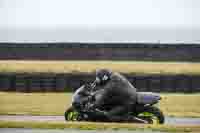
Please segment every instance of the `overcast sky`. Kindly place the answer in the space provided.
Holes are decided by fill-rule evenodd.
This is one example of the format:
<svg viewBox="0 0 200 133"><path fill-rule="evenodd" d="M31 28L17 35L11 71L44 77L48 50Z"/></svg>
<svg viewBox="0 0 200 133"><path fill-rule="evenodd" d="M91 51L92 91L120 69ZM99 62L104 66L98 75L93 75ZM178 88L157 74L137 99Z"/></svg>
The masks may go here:
<svg viewBox="0 0 200 133"><path fill-rule="evenodd" d="M0 41L27 41L31 42L50 41L76 41L91 42L95 41L100 42L139 42L175 42L179 41L184 42L200 42L200 0L0 0Z"/></svg>

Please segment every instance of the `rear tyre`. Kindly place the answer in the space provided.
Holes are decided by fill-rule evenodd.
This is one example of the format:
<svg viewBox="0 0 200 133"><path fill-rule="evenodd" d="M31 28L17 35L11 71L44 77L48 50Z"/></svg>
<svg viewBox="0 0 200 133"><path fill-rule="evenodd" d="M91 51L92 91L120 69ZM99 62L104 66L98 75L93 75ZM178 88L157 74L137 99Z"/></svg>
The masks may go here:
<svg viewBox="0 0 200 133"><path fill-rule="evenodd" d="M148 121L149 124L164 124L165 118L163 112L158 108L154 106L147 106L149 107L145 107L141 113L140 111L137 115L137 117L142 119Z"/></svg>

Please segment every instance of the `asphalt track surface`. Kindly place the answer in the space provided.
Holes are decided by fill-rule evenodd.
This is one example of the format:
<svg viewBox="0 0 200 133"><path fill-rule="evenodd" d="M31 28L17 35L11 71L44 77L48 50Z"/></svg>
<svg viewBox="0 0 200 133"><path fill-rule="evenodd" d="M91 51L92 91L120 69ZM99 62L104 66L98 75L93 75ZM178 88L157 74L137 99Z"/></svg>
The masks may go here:
<svg viewBox="0 0 200 133"><path fill-rule="evenodd" d="M65 122L64 116L37 116L21 115L0 115L0 120L9 121L31 121L46 122L50 122L50 121L54 122L58 121L59 122ZM165 124L170 125L200 125L200 118L190 118L174 117L166 117L165 122Z"/></svg>
<svg viewBox="0 0 200 133"><path fill-rule="evenodd" d="M136 131L120 130L114 130L116 131L110 130L84 130L68 129L61 130L57 129L26 129L10 128L2 128L4 129L0 129L0 133L167 133L165 132L149 131Z"/></svg>

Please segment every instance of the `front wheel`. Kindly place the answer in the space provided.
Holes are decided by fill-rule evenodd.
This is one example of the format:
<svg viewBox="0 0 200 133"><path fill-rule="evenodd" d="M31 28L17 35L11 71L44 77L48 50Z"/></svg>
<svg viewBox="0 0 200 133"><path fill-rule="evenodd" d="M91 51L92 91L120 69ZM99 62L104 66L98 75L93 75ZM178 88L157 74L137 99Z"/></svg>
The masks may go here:
<svg viewBox="0 0 200 133"><path fill-rule="evenodd" d="M148 121L149 124L164 124L165 118L163 112L158 108L154 106L147 106L149 107L144 107L144 109L140 112L138 112L137 117L142 119Z"/></svg>
<svg viewBox="0 0 200 133"><path fill-rule="evenodd" d="M66 121L79 121L79 114L72 106L70 107L65 111L64 116Z"/></svg>

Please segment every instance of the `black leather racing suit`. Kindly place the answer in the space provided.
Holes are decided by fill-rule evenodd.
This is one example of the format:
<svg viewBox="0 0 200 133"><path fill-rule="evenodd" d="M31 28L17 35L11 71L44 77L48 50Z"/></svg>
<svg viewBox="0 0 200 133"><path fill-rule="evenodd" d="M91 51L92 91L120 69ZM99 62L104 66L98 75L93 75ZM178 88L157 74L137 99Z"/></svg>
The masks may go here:
<svg viewBox="0 0 200 133"><path fill-rule="evenodd" d="M83 108L85 103L88 102L88 98L90 97L88 97L90 94L91 89L90 91L89 88L85 85L84 85L82 86L76 90L72 97L72 105L76 110L81 111Z"/></svg>
<svg viewBox="0 0 200 133"><path fill-rule="evenodd" d="M97 86L97 88L101 88L100 89L96 91L96 100L94 104L95 107L110 106L111 108L107 111L105 115L107 115L110 119L112 121L121 121L122 118L118 116L123 115L129 111L130 107L134 107L133 106L136 102L136 96L137 98L136 89L125 77L118 73L114 72L112 72L110 78L110 79L105 85Z"/></svg>

